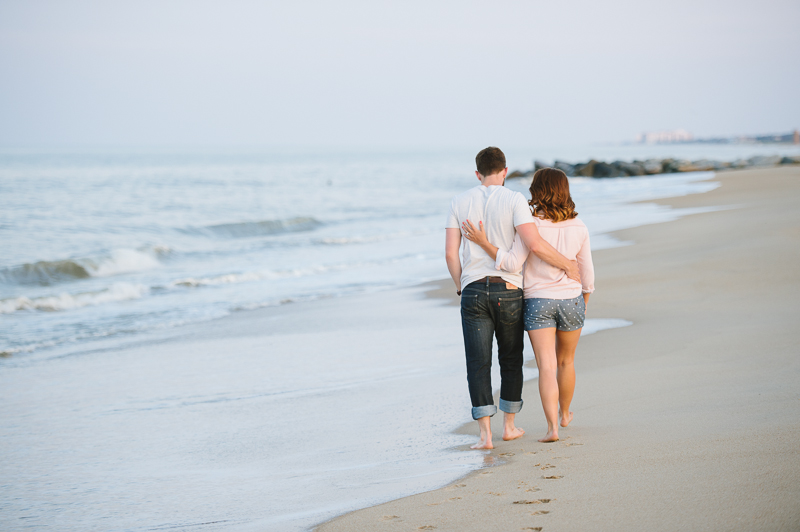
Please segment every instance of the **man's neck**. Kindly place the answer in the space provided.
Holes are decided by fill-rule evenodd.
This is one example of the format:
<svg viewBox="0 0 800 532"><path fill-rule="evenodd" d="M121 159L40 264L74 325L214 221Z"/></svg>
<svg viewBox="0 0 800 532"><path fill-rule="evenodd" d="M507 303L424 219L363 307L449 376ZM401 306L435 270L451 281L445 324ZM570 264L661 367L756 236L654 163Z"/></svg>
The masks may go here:
<svg viewBox="0 0 800 532"><path fill-rule="evenodd" d="M493 178L484 178L484 179L481 184L486 187L493 186L503 186L504 184L504 178L500 177L496 178L492 177Z"/></svg>

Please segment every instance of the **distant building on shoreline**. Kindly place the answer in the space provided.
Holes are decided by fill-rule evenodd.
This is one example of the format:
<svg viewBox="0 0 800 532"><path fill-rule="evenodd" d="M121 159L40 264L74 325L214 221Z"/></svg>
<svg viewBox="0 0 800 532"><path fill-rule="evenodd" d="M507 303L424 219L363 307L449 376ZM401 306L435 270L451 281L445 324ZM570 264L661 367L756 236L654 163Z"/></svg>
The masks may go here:
<svg viewBox="0 0 800 532"><path fill-rule="evenodd" d="M649 132L642 133L637 136L637 142L650 144L661 143L667 143L690 142L693 140L692 134L682 129L678 129L669 131Z"/></svg>
<svg viewBox="0 0 800 532"><path fill-rule="evenodd" d="M755 143L759 144L763 143L772 144L791 144L800 145L800 131L796 129L792 132L783 134L777 134L750 136L750 135L731 137L701 138L694 138L692 134L682 129L675 129L677 130L654 132L647 132L637 135L636 139L636 143L649 144L694 143L719 144L732 144L737 143L748 144Z"/></svg>

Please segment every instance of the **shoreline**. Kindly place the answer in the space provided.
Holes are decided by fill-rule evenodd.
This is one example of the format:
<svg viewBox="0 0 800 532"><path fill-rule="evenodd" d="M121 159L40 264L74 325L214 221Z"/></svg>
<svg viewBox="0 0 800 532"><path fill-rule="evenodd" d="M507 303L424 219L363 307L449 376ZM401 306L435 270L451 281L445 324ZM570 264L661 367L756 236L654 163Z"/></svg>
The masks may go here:
<svg viewBox="0 0 800 532"><path fill-rule="evenodd" d="M71 486L72 478L85 478L92 489L74 494L69 503L86 510L62 525L66 529L86 529L108 510L108 500L118 501L108 526L119 528L134 526L171 527L214 521L220 529L264 529L307 530L334 516L352 517L349 511L414 494L450 493L430 489L463 484L465 471L477 472L468 479L499 476L492 497L502 498L500 487L507 485L508 466L532 457L497 439L493 454L467 450L477 432L469 415L467 390L463 383L463 348L458 311L447 304L455 295L449 279L424 283L417 284L239 312L219 319L161 331L123 344L112 341L78 353L8 365L0 377L6 409L3 418L6 487L29 506L10 508L0 521L13 528L22 516L44 522L54 519L52 503L42 496L44 478L50 486ZM578 351L593 344L607 350L606 341L648 336L637 329L648 313L626 314L626 303L602 313L591 303L589 318L634 318L638 326L584 338ZM601 434L578 441L577 430L605 428L591 418L603 409L593 408L575 414L579 424L557 456L578 460L591 441L602 441ZM589 392L592 368L623 367L629 362L606 351L599 359L592 350L578 366L578 395ZM541 416L535 387L528 386L523 427L536 438ZM603 250L599 254L639 254L639 239L637 245ZM634 230L650 235L672 225L654 222ZM422 522L414 525L463 530L470 527ZM536 467L537 479L550 471L538 467L564 466L551 460ZM707 193L679 197L702 206ZM297 438L297 422L317 429ZM453 511L441 501L430 500L431 510ZM408 515L402 514L396 528L409 529ZM365 531L394 524L365 522ZM441 286L443 299L423 296ZM548 492L525 492L525 496L556 497ZM532 484L525 489L546 489L545 485ZM347 431L338 421L345 412ZM676 215L704 210L689 208ZM473 502L480 508L482 491Z"/></svg>
<svg viewBox="0 0 800 532"><path fill-rule="evenodd" d="M574 404L575 420L554 445L536 442L544 422L536 388L527 385L523 393L527 407L518 416L518 424L528 431L524 438L511 442L495 441L495 450L482 453L491 469L480 469L444 487L347 514L321 524L313 530L466 530L483 528L487 518L504 530L535 529L667 530L675 527L728 529L747 524L761 529L790 530L800 525L800 490L787 488L800 476L800 446L793 442L800 434L800 415L797 406L798 363L790 356L797 343L790 335L793 312L784 312L772 326L757 317L758 325L769 327L768 343L780 345L770 360L785 369L776 383L768 380L761 367L759 383L773 393L770 400L787 419L779 419L767 409L751 407L742 414L743 401L735 392L755 371L742 345L756 344L762 334L747 333L746 319L734 312L744 297L763 305L776 304L788 286L788 305L796 311L800 285L789 274L798 255L799 225L790 200L800 181L800 168L729 171L711 178L723 185L707 193L647 201L677 208L716 207L720 209L688 216L672 221L613 232L614 237L636 244L594 252L599 283L586 317L632 318L635 326L582 339L576 358L578 380ZM776 254L780 279L757 279L759 261L736 248L758 247L763 254ZM752 225L774 226L783 222L786 241L754 235ZM446 278L428 291L428 297L446 297L450 306L458 300L447 288L453 282ZM720 261L711 250L717 241L732 259ZM456 432L477 436L477 425L470 421ZM763 222L744 224L743 205ZM762 430L769 430L773 439L768 443L754 437ZM677 340L665 322L679 324ZM724 237L734 227L742 241ZM696 350L702 347L708 358L698 360ZM621 414L614 405L625 405L631 409ZM675 397L675 390L692 398ZM714 304L715 299L733 300Z"/></svg>

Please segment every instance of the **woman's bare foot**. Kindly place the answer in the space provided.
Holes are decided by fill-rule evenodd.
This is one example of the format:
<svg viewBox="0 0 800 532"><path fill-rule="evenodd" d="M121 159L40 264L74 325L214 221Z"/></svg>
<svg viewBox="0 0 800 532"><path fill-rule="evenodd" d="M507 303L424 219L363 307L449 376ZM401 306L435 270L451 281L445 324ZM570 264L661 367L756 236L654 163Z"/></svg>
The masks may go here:
<svg viewBox="0 0 800 532"><path fill-rule="evenodd" d="M505 441L510 441L522 437L525 433L524 429L517 427L511 426L513 427L505 427L504 432L502 438Z"/></svg>
<svg viewBox="0 0 800 532"><path fill-rule="evenodd" d="M552 430L548 431L548 432L544 438L538 440L539 442L546 443L555 442L559 440L558 434L556 430Z"/></svg>
<svg viewBox="0 0 800 532"><path fill-rule="evenodd" d="M491 435L489 435L488 439L482 438L480 442L475 444L469 448L477 450L484 449L494 449L491 438Z"/></svg>
<svg viewBox="0 0 800 532"><path fill-rule="evenodd" d="M566 414L561 413L561 419L560 423L562 427L566 427L569 425L573 418L573 413L574 412L570 411Z"/></svg>

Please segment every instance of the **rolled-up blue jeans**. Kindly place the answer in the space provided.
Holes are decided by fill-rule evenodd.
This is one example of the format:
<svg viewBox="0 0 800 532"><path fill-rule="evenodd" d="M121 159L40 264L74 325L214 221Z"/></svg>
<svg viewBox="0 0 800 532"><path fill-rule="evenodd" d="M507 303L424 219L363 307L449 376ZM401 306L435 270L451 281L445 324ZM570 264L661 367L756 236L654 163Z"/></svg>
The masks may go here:
<svg viewBox="0 0 800 532"><path fill-rule="evenodd" d="M468 383L472 407L473 419L494 415L498 409L493 402L491 375L493 337L497 338L501 383L499 407L503 412L516 413L521 410L522 404L524 327L522 318L523 292L520 288L507 289L505 283L491 283L485 280L473 282L463 289L461 299L462 328L465 347Z"/></svg>

